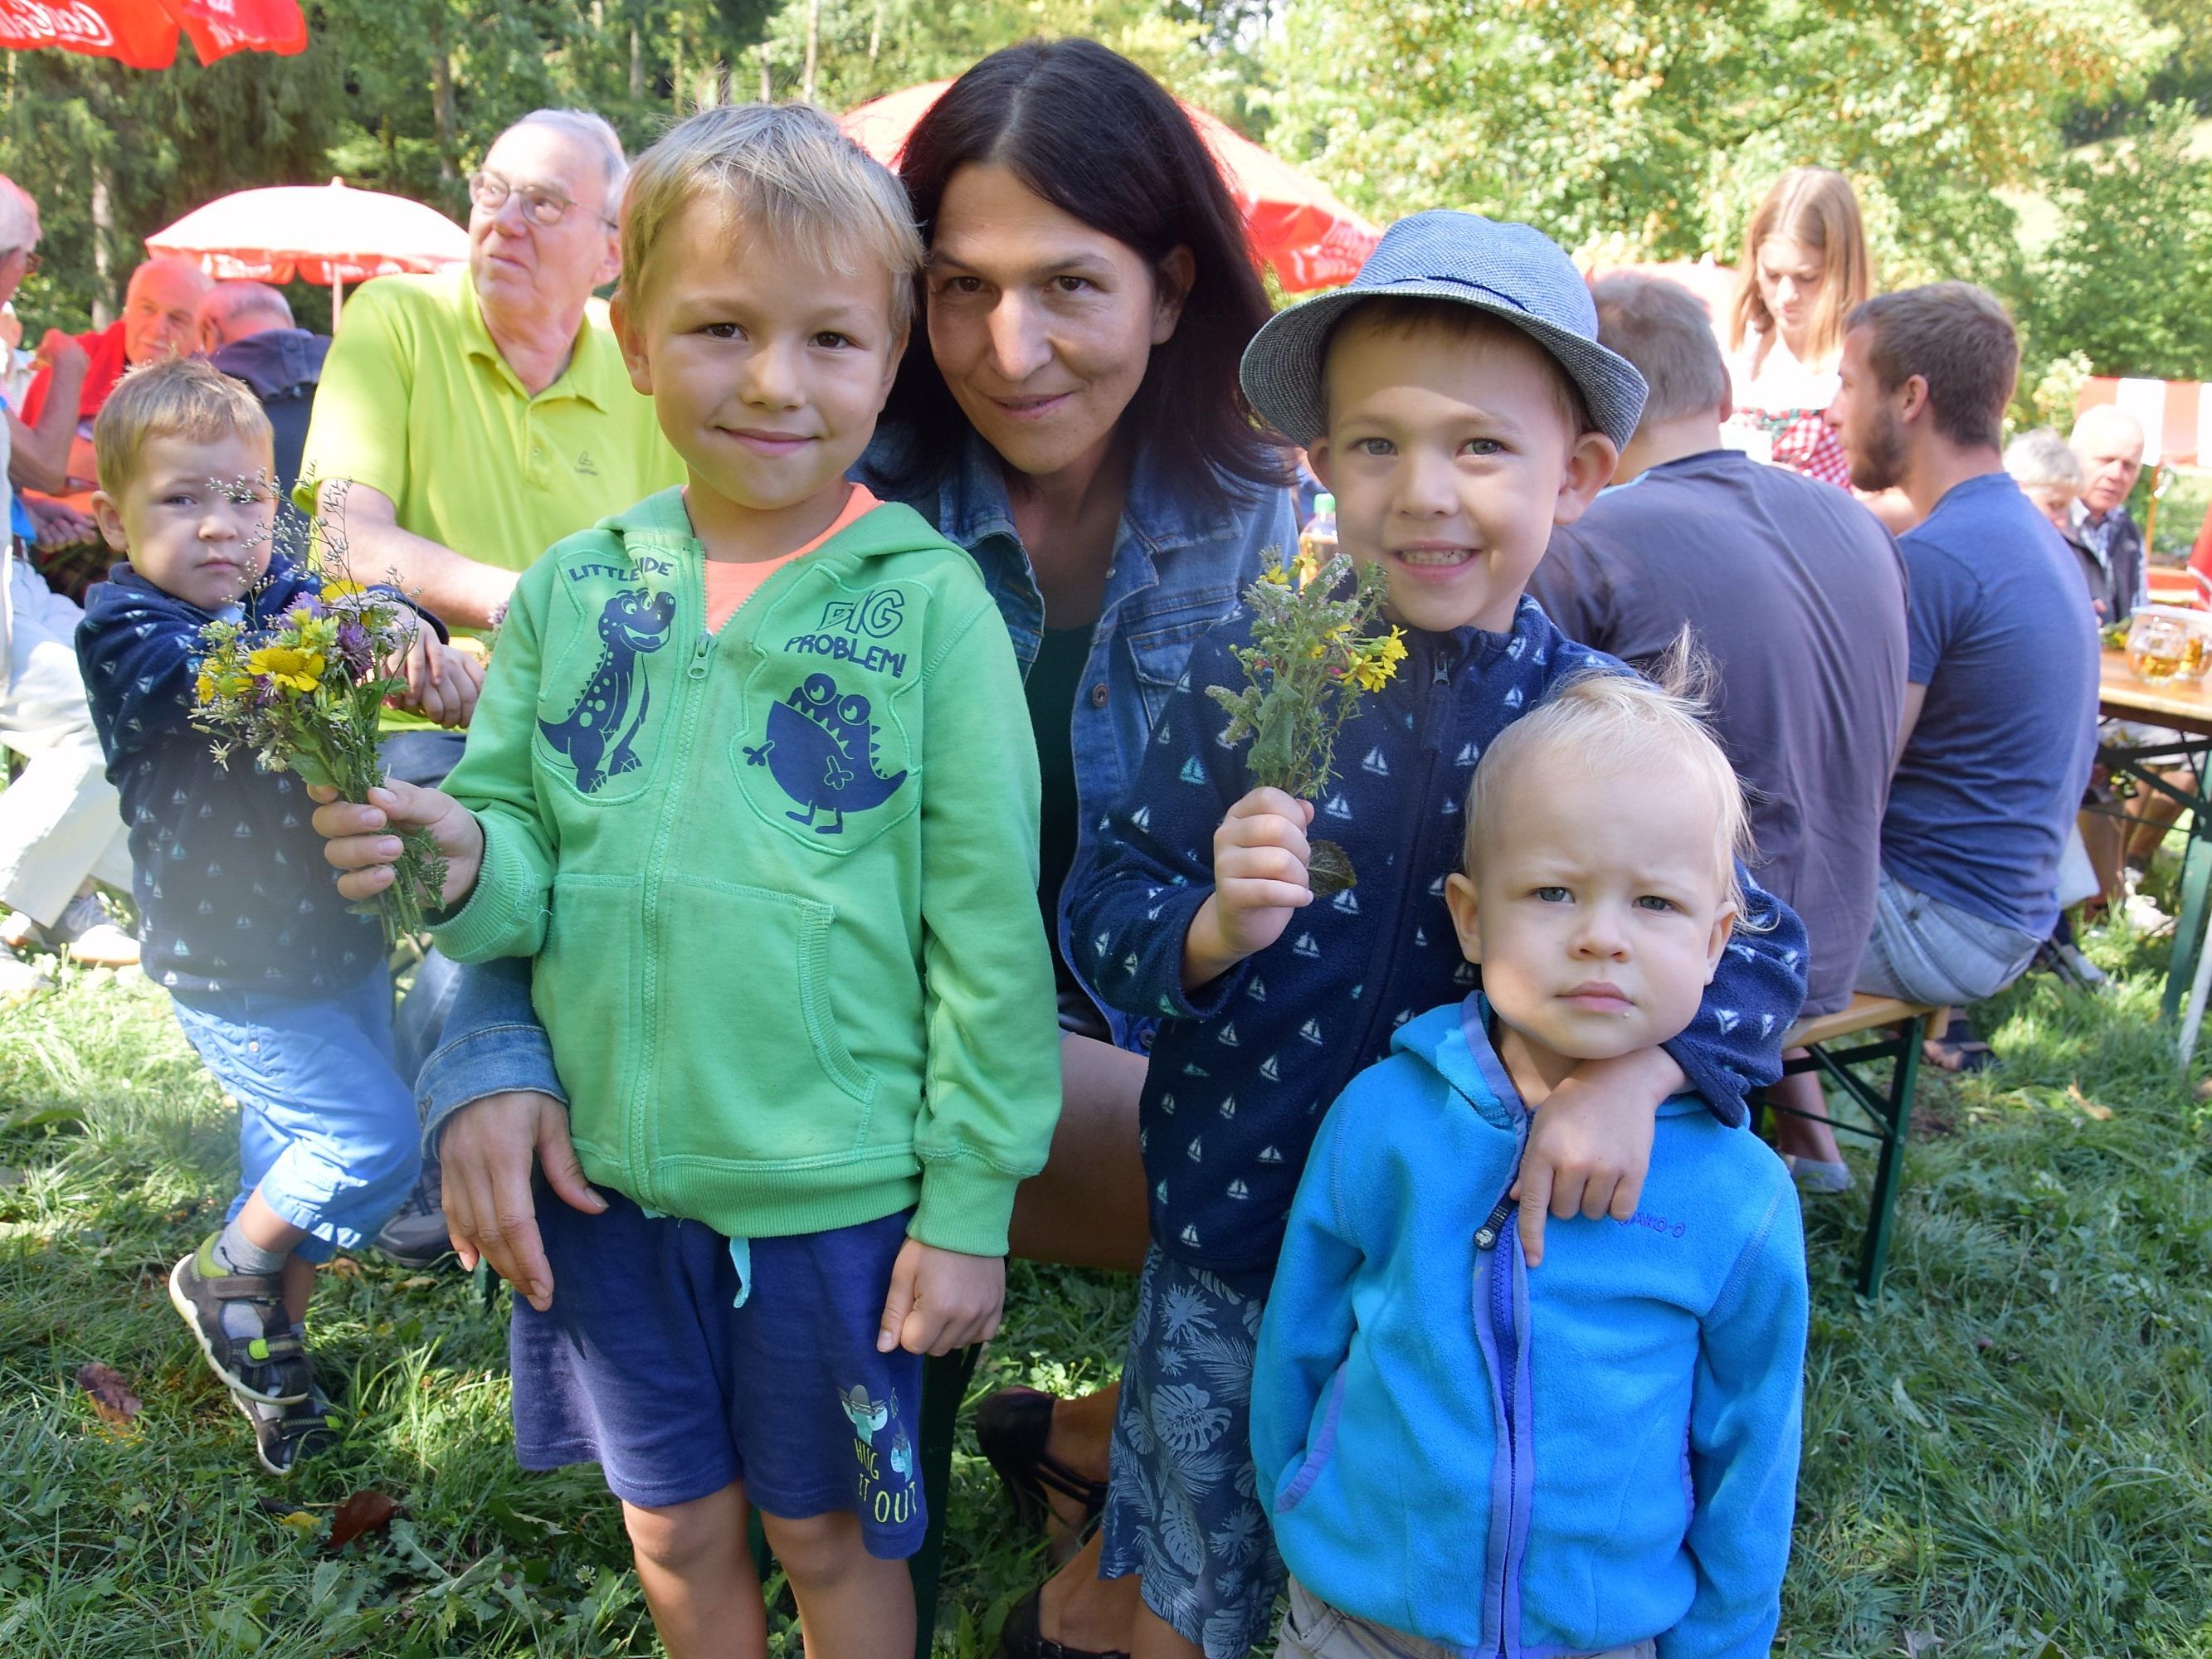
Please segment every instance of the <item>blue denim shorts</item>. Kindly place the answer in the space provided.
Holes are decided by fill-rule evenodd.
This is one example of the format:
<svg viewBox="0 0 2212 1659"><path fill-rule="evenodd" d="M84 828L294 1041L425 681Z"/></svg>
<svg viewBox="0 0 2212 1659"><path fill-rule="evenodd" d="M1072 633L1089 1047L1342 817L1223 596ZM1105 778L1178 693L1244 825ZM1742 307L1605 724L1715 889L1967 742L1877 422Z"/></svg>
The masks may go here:
<svg viewBox="0 0 2212 1659"><path fill-rule="evenodd" d="M1883 870L1880 878L1875 925L1857 976L1858 990L1941 1006L1962 1006L1994 995L2024 973L2040 941L2033 935L1983 918L1908 886Z"/></svg>
<svg viewBox="0 0 2212 1659"><path fill-rule="evenodd" d="M749 1501L770 1516L794 1519L846 1510L860 1516L866 1549L878 1559L904 1559L920 1548L927 1522L917 1451L923 1358L901 1350L878 1354L875 1345L893 1264L906 1238L907 1213L820 1233L748 1241L749 1266L742 1279L727 1239L698 1221L649 1215L621 1194L600 1187L610 1208L595 1217L572 1209L539 1182L536 1216L555 1281L551 1309L542 1315L517 1297L509 1334L517 1458L529 1470L596 1461L613 1492L633 1505L659 1508L693 1500L742 1480Z"/></svg>
<svg viewBox="0 0 2212 1659"><path fill-rule="evenodd" d="M1101 1577L1141 1574L1145 1605L1212 1659L1238 1659L1268 1632L1285 1576L1258 1492L1249 1442L1249 1395L1264 1297L1237 1293L1212 1275L1150 1250L1142 1273L1110 1449L1109 1495L1103 1517Z"/></svg>
<svg viewBox="0 0 2212 1659"><path fill-rule="evenodd" d="M179 993L172 1000L178 1022L219 1085L240 1102L241 1182L227 1214L234 1218L257 1188L275 1213L310 1234L295 1253L310 1261L325 1261L336 1248L357 1249L398 1208L417 1177L420 1130L411 1089L393 1066L392 986L380 963L353 990L321 998L293 997L264 992Z"/></svg>

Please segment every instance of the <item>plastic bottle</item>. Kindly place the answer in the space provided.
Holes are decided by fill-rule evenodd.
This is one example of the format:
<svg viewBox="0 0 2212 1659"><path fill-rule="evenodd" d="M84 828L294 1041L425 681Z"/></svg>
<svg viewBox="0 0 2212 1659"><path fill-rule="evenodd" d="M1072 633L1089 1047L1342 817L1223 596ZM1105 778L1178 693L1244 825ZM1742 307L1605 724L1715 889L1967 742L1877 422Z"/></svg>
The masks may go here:
<svg viewBox="0 0 2212 1659"><path fill-rule="evenodd" d="M1302 556L1312 562L1316 568L1324 566L1338 552L1338 539L1335 499L1333 494L1323 492L1316 497L1314 514L1299 535L1299 551Z"/></svg>

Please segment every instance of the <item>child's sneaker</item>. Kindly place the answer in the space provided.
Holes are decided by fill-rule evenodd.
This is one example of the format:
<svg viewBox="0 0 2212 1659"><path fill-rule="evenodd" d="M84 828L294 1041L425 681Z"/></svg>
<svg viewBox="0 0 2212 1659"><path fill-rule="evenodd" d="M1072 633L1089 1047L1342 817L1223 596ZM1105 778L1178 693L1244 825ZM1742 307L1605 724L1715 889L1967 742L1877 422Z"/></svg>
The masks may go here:
<svg viewBox="0 0 2212 1659"><path fill-rule="evenodd" d="M337 1447L341 1433L338 1413L319 1388L311 1381L307 1399L285 1406L269 1405L234 1389L232 1401L254 1429L257 1457L264 1468L277 1477L288 1476L299 1461L325 1455Z"/></svg>
<svg viewBox="0 0 2212 1659"><path fill-rule="evenodd" d="M299 1334L290 1327L283 1304L281 1274L253 1275L228 1273L214 1257L212 1236L197 1251L177 1263L169 1278L170 1300L194 1333L211 1368L228 1387L260 1403L284 1407L307 1401L313 1387L307 1357ZM250 1308L258 1332L236 1336L225 1330L224 1309Z"/></svg>

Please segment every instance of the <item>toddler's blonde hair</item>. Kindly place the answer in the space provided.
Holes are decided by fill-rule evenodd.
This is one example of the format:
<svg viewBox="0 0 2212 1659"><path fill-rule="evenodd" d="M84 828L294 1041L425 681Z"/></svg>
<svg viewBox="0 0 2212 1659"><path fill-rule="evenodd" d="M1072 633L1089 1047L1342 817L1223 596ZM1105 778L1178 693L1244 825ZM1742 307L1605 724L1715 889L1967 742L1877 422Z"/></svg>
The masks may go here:
<svg viewBox="0 0 2212 1659"><path fill-rule="evenodd" d="M742 260L763 246L772 254L787 250L848 276L878 264L889 273L892 331L903 335L912 318L915 277L925 254L906 191L889 170L842 134L830 116L811 104L724 106L703 110L675 126L637 159L629 174L620 215L621 284L635 304L647 293L652 254L671 224L696 200L716 199L743 238L732 238L730 258Z"/></svg>
<svg viewBox="0 0 2212 1659"><path fill-rule="evenodd" d="M1698 661L1686 631L1653 669L1656 680L1613 672L1595 671L1573 676L1555 688L1537 707L1508 726L1483 753L1468 788L1463 855L1467 874L1474 876L1487 802L1523 770L1545 765L1609 771L1632 767L1640 786L1653 790L1695 789L1711 803L1715 823L1715 856L1725 901L1735 908L1737 927L1757 928L1748 914L1736 861L1753 852L1743 787L1705 721L1706 708L1699 690L1707 672Z"/></svg>
<svg viewBox="0 0 2212 1659"><path fill-rule="evenodd" d="M95 420L93 434L99 485L111 496L118 495L136 476L143 447L151 440L176 435L200 444L240 435L273 458L273 435L265 410L248 386L198 359L170 359L129 370L116 385Z"/></svg>

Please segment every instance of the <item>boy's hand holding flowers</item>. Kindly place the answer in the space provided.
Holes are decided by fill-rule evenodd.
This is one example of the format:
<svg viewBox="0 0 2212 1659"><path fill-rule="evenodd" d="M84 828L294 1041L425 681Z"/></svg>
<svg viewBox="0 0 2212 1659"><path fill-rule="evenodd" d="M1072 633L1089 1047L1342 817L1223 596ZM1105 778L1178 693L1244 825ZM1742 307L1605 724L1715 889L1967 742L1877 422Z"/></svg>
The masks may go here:
<svg viewBox="0 0 2212 1659"><path fill-rule="evenodd" d="M313 818L313 828L325 838L325 858L343 872L337 884L341 895L357 902L374 898L392 887L404 848L402 836L414 831L426 832L443 861L443 882L436 902L448 908L472 890L481 868L484 845L482 830L473 814L444 792L392 780L366 790L366 803L342 800L334 788L311 786L307 793L320 804Z"/></svg>
<svg viewBox="0 0 2212 1659"><path fill-rule="evenodd" d="M1232 806L1214 835L1214 890L1194 917L1184 939L1183 984L1188 990L1206 983L1238 962L1274 943L1285 931L1293 912L1314 900L1310 873L1310 852L1305 831L1313 817L1314 806L1274 787L1254 788Z"/></svg>

